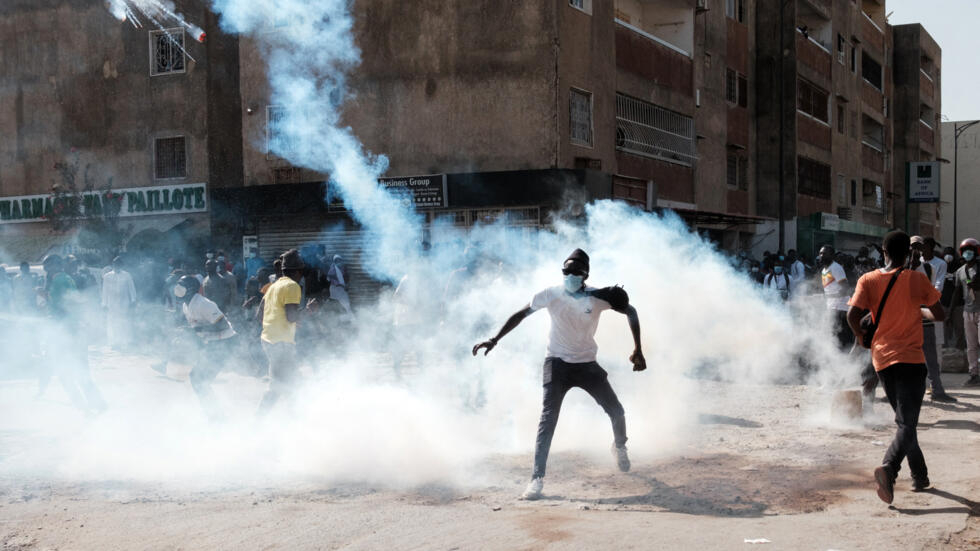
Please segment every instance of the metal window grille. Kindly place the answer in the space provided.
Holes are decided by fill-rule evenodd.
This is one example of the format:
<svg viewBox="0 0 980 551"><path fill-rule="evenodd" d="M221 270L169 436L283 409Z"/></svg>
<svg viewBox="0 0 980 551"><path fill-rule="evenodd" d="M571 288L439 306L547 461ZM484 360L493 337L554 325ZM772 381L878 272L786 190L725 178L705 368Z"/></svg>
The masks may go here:
<svg viewBox="0 0 980 551"><path fill-rule="evenodd" d="M688 166L692 165L696 157L696 147L694 125L692 118L666 109L660 106L617 93L616 100L616 148L624 152Z"/></svg>
<svg viewBox="0 0 980 551"><path fill-rule="evenodd" d="M155 165L154 173L156 179L182 178L186 177L186 160L185 137L179 135L178 137L162 138L155 139L154 163Z"/></svg>
<svg viewBox="0 0 980 551"><path fill-rule="evenodd" d="M733 188L738 188L738 159L737 155L733 153L729 153L727 157L727 185Z"/></svg>
<svg viewBox="0 0 980 551"><path fill-rule="evenodd" d="M738 188L741 190L747 191L749 186L749 170L748 172L749 160L745 157L739 157L738 164L739 173L738 174Z"/></svg>
<svg viewBox="0 0 980 551"><path fill-rule="evenodd" d="M737 102L737 80L735 71L731 69L726 69L726 99L728 102L735 103Z"/></svg>
<svg viewBox="0 0 980 551"><path fill-rule="evenodd" d="M797 91L798 95L798 108L800 111L826 123L828 122L828 106L829 94L825 91L805 80L799 78Z"/></svg>
<svg viewBox="0 0 980 551"><path fill-rule="evenodd" d="M286 108L282 106L267 106L267 153L271 155L276 155L282 157L287 157L295 151L293 138L285 129L288 114Z"/></svg>
<svg viewBox="0 0 980 551"><path fill-rule="evenodd" d="M573 89L570 92L569 106L570 110L570 136L572 143L589 146L593 145L592 118L592 94Z"/></svg>
<svg viewBox="0 0 980 551"><path fill-rule="evenodd" d="M184 34L182 28L150 31L151 57L151 75L158 75L174 73L181 73L185 71Z"/></svg>
<svg viewBox="0 0 980 551"><path fill-rule="evenodd" d="M798 185L800 194L826 199L831 199L831 166L803 157L798 157Z"/></svg>

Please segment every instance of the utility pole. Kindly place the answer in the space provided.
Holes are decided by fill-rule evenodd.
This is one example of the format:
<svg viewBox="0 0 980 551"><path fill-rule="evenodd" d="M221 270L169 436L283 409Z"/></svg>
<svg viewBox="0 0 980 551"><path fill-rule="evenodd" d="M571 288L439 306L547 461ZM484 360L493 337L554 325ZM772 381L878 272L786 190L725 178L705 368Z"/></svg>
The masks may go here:
<svg viewBox="0 0 980 551"><path fill-rule="evenodd" d="M958 184L957 180L958 172L958 139L965 130L979 123L980 119L966 123L958 127L954 121L954 189L953 212L953 242L952 246L957 247L958 245L957 237L958 225L958 203L957 199L958 193Z"/></svg>

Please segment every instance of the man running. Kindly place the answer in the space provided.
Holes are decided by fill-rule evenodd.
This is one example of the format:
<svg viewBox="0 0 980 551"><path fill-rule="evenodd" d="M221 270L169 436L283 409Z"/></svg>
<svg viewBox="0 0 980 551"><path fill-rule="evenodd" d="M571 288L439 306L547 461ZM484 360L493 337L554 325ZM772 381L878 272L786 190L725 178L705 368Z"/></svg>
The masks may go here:
<svg viewBox="0 0 980 551"><path fill-rule="evenodd" d="M472 352L474 357L482 347L487 355L501 339L535 311L546 308L551 318L549 342L543 368L543 407L537 435L532 478L523 495L524 500L541 498L547 459L564 396L573 387L581 388L590 394L610 417L614 434L612 452L621 471L628 472L630 464L625 444L627 440L624 410L607 379L607 372L596 363L597 345L594 338L601 312L611 309L626 315L632 332L635 348L630 358L635 372L647 369L641 349L639 320L635 308L630 305L627 293L620 287L593 288L583 285L589 274L589 257L583 250L577 248L563 263L564 285L546 289L534 295L530 303L510 317L496 336L473 347Z"/></svg>
<svg viewBox="0 0 980 551"><path fill-rule="evenodd" d="M231 351L229 347L236 333L216 303L199 293L200 283L193 275L183 275L174 287L175 298L182 303L182 311L187 323L201 341L202 348L198 357L198 361L189 374L190 383L205 410L213 419L220 418L220 413L215 403L211 384L223 368Z"/></svg>

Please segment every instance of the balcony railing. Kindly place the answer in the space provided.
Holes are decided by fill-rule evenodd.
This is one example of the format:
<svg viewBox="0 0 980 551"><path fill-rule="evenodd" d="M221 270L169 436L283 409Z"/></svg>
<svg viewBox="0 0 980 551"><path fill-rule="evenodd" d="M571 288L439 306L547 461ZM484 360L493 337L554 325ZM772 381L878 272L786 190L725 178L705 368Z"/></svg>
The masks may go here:
<svg viewBox="0 0 980 551"><path fill-rule="evenodd" d="M688 57L693 57L691 53L667 41L617 18L615 22L620 25L629 29L636 33Z"/></svg>

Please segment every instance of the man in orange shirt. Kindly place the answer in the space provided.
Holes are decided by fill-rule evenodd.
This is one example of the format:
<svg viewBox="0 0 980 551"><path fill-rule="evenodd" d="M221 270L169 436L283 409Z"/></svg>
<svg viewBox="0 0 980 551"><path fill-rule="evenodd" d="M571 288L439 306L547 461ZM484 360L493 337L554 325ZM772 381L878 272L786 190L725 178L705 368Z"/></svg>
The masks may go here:
<svg viewBox="0 0 980 551"><path fill-rule="evenodd" d="M930 485L924 457L917 440L917 424L925 390L927 371L923 349L922 319L941 321L946 317L940 302L941 295L923 273L902 269L910 252L910 237L902 231L893 231L884 237L885 268L866 273L859 280L854 293L849 302L847 320L859 343L863 342L864 332L860 322L866 310L875 316L890 281L896 278L879 319L874 320L878 327L871 342L872 362L895 414L897 432L883 459L883 464L874 471L879 497L887 503L893 502L895 481L903 459L907 458L913 481L913 491L923 491Z"/></svg>

